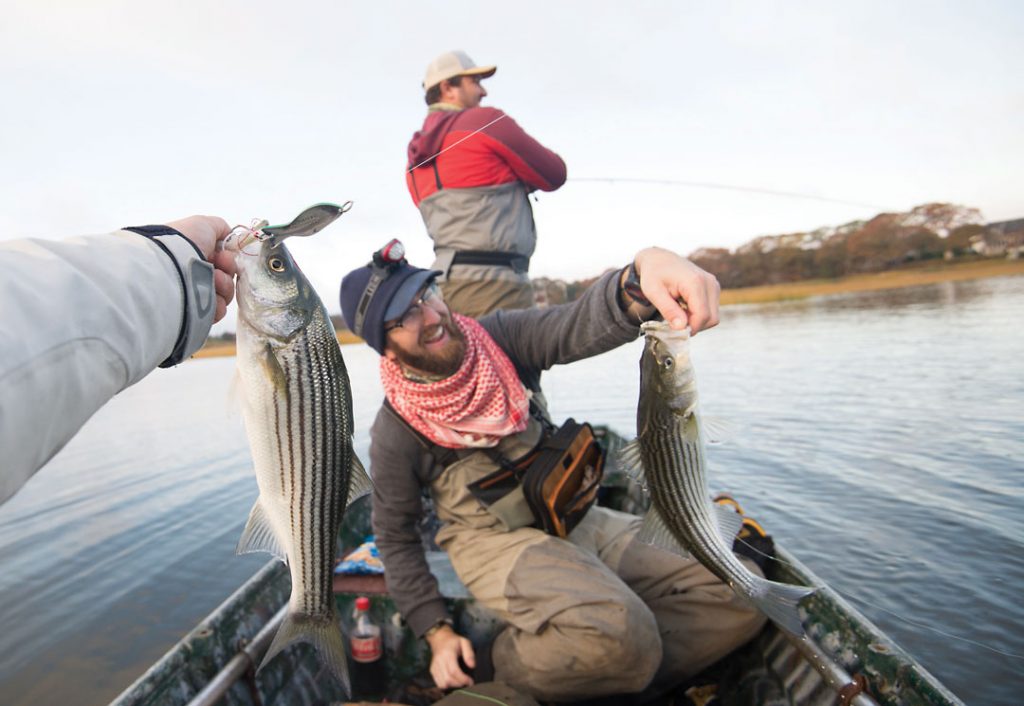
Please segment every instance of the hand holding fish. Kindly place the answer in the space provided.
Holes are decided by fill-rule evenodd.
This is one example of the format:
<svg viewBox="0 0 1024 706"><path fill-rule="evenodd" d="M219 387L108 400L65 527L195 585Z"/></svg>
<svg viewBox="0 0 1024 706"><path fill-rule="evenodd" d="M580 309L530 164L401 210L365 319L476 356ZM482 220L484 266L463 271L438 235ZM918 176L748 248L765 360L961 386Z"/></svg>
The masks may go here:
<svg viewBox="0 0 1024 706"><path fill-rule="evenodd" d="M214 265L214 283L217 300L217 307L213 322L220 321L226 314L227 308L234 296L234 278L236 271L234 254L222 250L218 251L216 245L227 237L231 229L223 219L218 217L196 215L166 223L169 227L173 228L193 242L200 250L205 258Z"/></svg>
<svg viewBox="0 0 1024 706"><path fill-rule="evenodd" d="M719 322L719 307L720 285L715 277L680 255L658 247L652 247L640 251L634 258L634 267L639 278L643 294L660 313L673 329L681 330L689 325L692 335L702 330L716 326ZM686 307L680 305L680 299Z"/></svg>

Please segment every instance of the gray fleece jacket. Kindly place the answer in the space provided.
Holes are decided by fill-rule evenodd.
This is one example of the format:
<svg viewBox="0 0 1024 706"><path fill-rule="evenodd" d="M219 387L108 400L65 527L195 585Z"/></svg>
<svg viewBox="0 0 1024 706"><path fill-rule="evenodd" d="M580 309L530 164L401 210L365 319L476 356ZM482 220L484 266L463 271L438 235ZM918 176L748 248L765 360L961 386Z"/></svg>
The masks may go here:
<svg viewBox="0 0 1024 706"><path fill-rule="evenodd" d="M429 570L418 527L422 512L422 494L444 470L411 430L383 408L378 413L371 431L370 463L374 483L372 520L378 547L385 565L388 589L398 608L416 634L420 636L448 614L435 579ZM639 334L639 327L630 320L618 305L619 270L605 274L575 302L550 308L496 312L480 319L481 324L507 354L527 384L535 383L543 370L603 353L635 339Z"/></svg>
<svg viewBox="0 0 1024 706"><path fill-rule="evenodd" d="M190 241L176 231L149 239L135 232L118 232L58 240L28 239L0 242L0 381L0 504L12 495L75 435L85 422L114 395L139 381L156 367L176 364L196 352L206 339L216 311L212 267ZM145 228L152 235L172 232L162 225Z"/></svg>

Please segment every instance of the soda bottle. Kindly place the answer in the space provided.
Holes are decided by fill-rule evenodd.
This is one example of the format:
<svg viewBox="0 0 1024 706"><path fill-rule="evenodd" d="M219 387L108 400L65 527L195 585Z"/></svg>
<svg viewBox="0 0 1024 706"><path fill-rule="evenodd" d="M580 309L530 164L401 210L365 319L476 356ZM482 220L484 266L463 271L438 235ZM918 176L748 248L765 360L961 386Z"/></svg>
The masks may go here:
<svg viewBox="0 0 1024 706"><path fill-rule="evenodd" d="M354 663L351 676L353 698L368 700L385 697L387 692L387 677L383 657L383 645L380 627L373 622L369 614L370 602L368 597L361 596L356 598L354 614L354 624L350 639L351 656Z"/></svg>

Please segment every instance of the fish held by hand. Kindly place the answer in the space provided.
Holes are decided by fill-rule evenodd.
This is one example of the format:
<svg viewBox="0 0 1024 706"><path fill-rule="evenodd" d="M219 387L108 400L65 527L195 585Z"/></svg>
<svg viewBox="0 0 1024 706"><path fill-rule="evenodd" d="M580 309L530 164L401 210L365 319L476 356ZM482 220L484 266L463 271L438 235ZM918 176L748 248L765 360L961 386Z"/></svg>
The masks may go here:
<svg viewBox="0 0 1024 706"><path fill-rule="evenodd" d="M704 449L705 431L697 409L698 398L695 373L690 356L688 329L676 330L661 322L649 322L642 325L645 341L640 363L640 394L637 415L637 439L623 449L620 458L627 471L649 493L652 503L638 539L686 556L691 555L741 596L753 604L784 629L797 636L804 634L797 604L816 589L770 581L751 572L737 558L731 548L743 518L728 508L711 502L707 486Z"/></svg>

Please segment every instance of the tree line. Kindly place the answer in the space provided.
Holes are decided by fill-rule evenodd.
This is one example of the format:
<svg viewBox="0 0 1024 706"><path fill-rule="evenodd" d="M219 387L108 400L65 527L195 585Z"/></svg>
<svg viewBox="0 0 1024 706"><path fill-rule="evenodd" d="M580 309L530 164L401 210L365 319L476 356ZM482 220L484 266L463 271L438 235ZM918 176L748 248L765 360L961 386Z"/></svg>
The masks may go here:
<svg viewBox="0 0 1024 706"><path fill-rule="evenodd" d="M812 233L760 238L732 251L724 249L700 249L690 256L694 262L715 275L724 289L793 282L810 279L832 279L848 275L882 271L903 266L911 262L940 258L950 259L972 255L972 238L985 231L977 210L946 204L926 204L906 213L882 213L867 221L859 221Z"/></svg>
<svg viewBox="0 0 1024 706"><path fill-rule="evenodd" d="M941 258L951 259L976 256L971 248L972 239L986 231L981 214L977 209L946 203L928 203L904 212L879 214L869 220L822 228L814 231L757 237L734 250L722 248L700 248L687 256L694 262L717 277L723 288L736 288L793 282L811 279L829 279L896 268L917 261ZM533 282L541 300L550 305L573 300L595 281L597 277L566 284L557 280L539 279Z"/></svg>

